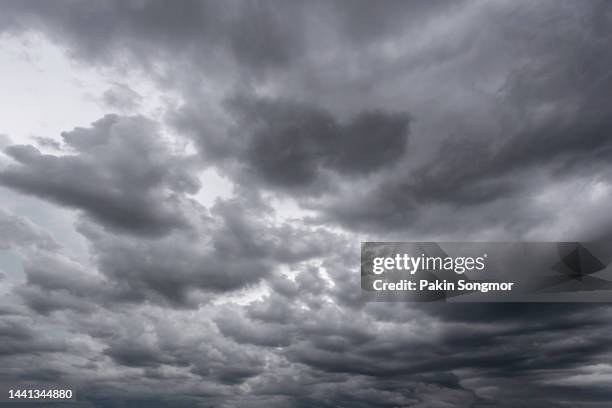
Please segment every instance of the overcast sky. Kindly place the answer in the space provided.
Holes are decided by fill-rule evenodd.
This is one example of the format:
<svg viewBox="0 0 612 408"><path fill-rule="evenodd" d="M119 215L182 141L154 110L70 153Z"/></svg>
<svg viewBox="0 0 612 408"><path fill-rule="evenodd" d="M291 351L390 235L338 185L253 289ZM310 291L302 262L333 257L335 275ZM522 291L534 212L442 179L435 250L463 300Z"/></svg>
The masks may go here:
<svg viewBox="0 0 612 408"><path fill-rule="evenodd" d="M72 384L85 407L522 407L607 408L612 397L612 308L604 304L436 304L364 303L360 297L359 246L364 240L551 241L612 239L612 46L612 3L605 1L271 1L154 1L0 0L0 384L31 382Z"/></svg>

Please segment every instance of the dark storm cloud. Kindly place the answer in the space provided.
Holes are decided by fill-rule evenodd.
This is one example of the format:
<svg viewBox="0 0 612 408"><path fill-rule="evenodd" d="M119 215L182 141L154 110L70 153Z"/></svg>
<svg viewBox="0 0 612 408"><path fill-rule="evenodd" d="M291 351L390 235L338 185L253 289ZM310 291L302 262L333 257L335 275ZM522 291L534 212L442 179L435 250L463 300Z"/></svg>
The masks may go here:
<svg viewBox="0 0 612 408"><path fill-rule="evenodd" d="M304 16L299 13L304 8L299 4L286 4L282 7L272 2L248 2L182 1L176 4L153 1L125 2L113 0L94 4L83 1L69 2L60 7L35 2L3 1L4 16L0 21L8 32L29 29L36 29L46 32L50 37L62 42L68 39L71 50L75 56L85 60L112 64L116 58L126 53L144 66L151 67L158 59L170 56L195 61L204 66L214 66L228 59L232 60L254 72L285 65L299 55L301 39L299 34L306 23ZM215 54L215 59L206 58L211 54Z"/></svg>
<svg viewBox="0 0 612 408"><path fill-rule="evenodd" d="M286 347L292 343L292 339L291 332L287 326L279 324L275 325L274 324L268 325L250 321L239 314L233 313L229 313L220 317L215 321L222 334L241 344L251 344L264 347Z"/></svg>
<svg viewBox="0 0 612 408"><path fill-rule="evenodd" d="M96 232L84 231L91 243L96 260L101 270L115 285L114 296L119 300L140 302L149 299L156 301L166 301L178 306L191 304L190 293L202 289L215 292L227 292L257 283L271 271L274 265L263 248L258 247L259 243L246 237L233 248L215 248L213 239L223 233L215 229L201 232L210 235L202 239L192 235L172 234L162 240L144 241ZM245 249L246 253L240 253L240 249Z"/></svg>
<svg viewBox="0 0 612 408"><path fill-rule="evenodd" d="M346 36L355 42L370 41L383 37L391 36L405 28L407 24L418 26L436 14L443 13L448 9L462 6L463 1L454 2L442 0L428 1L417 0L407 4L400 0L386 0L384 6L382 7L366 0L358 0L348 5L342 1L329 2L338 14L338 22Z"/></svg>
<svg viewBox="0 0 612 408"><path fill-rule="evenodd" d="M16 26L22 23L48 32L86 61L119 61L126 50L135 60L162 63L169 77L163 83L185 89L185 105L172 117L182 132L193 135L204 153L206 164L225 156L241 160L238 173L234 165L228 172L234 180L258 190L262 181L268 188L321 193L326 185L353 183L351 191L367 191L367 200L340 191L311 207L329 215L323 219L354 228L399 229L415 228L414 219L432 202L453 207L476 207L502 200L516 200L532 192L524 184L530 180L528 171L556 159L567 160L564 151L577 155L575 136L596 129L568 129L562 116L591 98L588 78L605 79L605 62L591 63L606 43L606 7L552 7L548 2L538 6L482 6L482 11L471 2L389 2L382 8L367 3L317 2L307 7L300 4L187 2L171 7L156 2L88 4L77 2L65 13L34 3L6 3ZM277 81L270 98L229 104L230 114L239 111L237 128L220 130L221 135L210 133L211 113L200 106L211 94L198 91L202 72L217 79L222 93L234 87L265 87ZM426 116L440 135L411 137L431 138L433 153L404 152L400 134L407 120L387 112L405 112L407 106L417 106L420 116ZM514 122L504 134L482 135L482 128L496 128L454 121L456 114L480 118L484 115L469 108L484 105L500 105L501 117L483 118L482 122ZM605 147L595 140L582 142L583 157L577 160L588 162ZM355 178L395 164L396 173L357 184ZM435 99L448 84L447 100L419 107L409 93L423 94L420 100ZM475 90L480 77L498 87L480 96ZM445 20L456 29L456 36L440 36ZM183 70L184 64L166 64L180 57L185 57L196 70ZM272 68L274 75L265 80L238 72L262 73ZM426 29L436 34L429 43L418 35ZM556 37L563 39L563 47L550 47ZM332 172L348 178L329 178L320 174ZM419 83L419 71L432 72ZM479 20L490 22L477 33ZM563 88L571 98L553 93ZM529 143L534 139L542 139L536 149ZM593 20L592 29L581 23ZM546 102L567 101L558 106ZM341 111L347 119L336 119ZM311 29L314 20L319 30Z"/></svg>
<svg viewBox="0 0 612 408"><path fill-rule="evenodd" d="M196 308L199 303L209 301L212 295L230 292L254 286L283 264L290 265L321 256L327 251L321 242L332 242L333 236L327 232L288 225L275 225L263 214L248 208L248 203L234 200L217 202L211 211L212 219L204 218L200 224L193 222L193 230L175 231L163 238L150 239L111 233L85 221L81 222L80 231L89 241L91 254L100 274L93 275L74 262L44 254L40 256L30 255L31 259L23 266L28 282L15 290L28 306L40 313L46 314L56 310L91 311L93 302L110 307L115 304L148 302L182 308Z"/></svg>
<svg viewBox="0 0 612 408"><path fill-rule="evenodd" d="M293 191L310 188L315 184L328 184L324 173L331 171L344 176L353 177L364 176L395 164L405 153L409 129L410 117L404 113L389 113L378 111L364 111L342 123L329 112L310 105L284 100L273 100L241 95L230 99L227 104L237 123L225 140L221 144L205 132L199 132L194 135L205 157L210 160L229 159L237 160L233 165L239 167L243 178L252 175L271 187ZM190 130L198 127L198 114L187 109L179 113L173 120L179 128Z"/></svg>
<svg viewBox="0 0 612 408"><path fill-rule="evenodd" d="M4 186L79 210L78 230L87 241L90 258L77 260L37 226L0 212L0 247L22 258L24 279L3 278L0 329L0 378L72 379L92 407L127 405L248 407L559 407L597 408L609 405L611 307L604 305L550 304L429 305L366 303L360 297L357 236L312 226L323 221L387 238L400 230L402 239L428 234L511 239L551 224L562 240L570 234L594 232L605 237L609 216L605 202L589 213L590 221L560 222L555 216L571 220L588 211L568 199L589 194L555 184L596 179L605 201L609 170L610 6L605 2L492 3L488 2L189 2L123 1L57 3L4 1L0 22L12 36L24 29L43 33L82 62L145 70L162 88L178 93L183 104L167 111L168 124L197 144L200 155L195 166L190 158L173 154L156 125L144 117L107 116L90 126L62 134L66 149L56 155L44 154L31 146L10 146L6 152L17 161L1 171ZM189 198L201 187L194 177L199 166L215 166L235 188L232 199L220 199L209 210ZM283 222L266 199L278 190L310 212L308 218ZM554 194L539 213L529 207L541 191ZM239 305L233 299L245 287L255 299ZM109 91L106 102L122 105L122 95Z"/></svg>
<svg viewBox="0 0 612 408"><path fill-rule="evenodd" d="M207 333L189 333L181 332L181 326L176 323L153 320L150 325L152 328L145 325L136 325L130 333L116 334L109 338L104 354L108 356L121 366L141 368L147 368L147 372L153 376L165 367L183 368L187 371L178 376L187 379L192 374L203 380L219 381L223 384L232 385L243 383L247 379L263 372L263 356L252 347L228 342L211 331L212 327L202 327ZM173 331L178 330L179 335Z"/></svg>
<svg viewBox="0 0 612 408"><path fill-rule="evenodd" d="M517 69L504 85L506 109L514 111L505 120L521 122L511 128L517 133L504 135L504 139L492 145L490 140L474 143L464 136L446 139L439 148L438 155L428 164L415 173L415 186L405 185L405 189L410 190L412 195L424 201L435 199L465 204L487 201L512 193L516 186L516 181L510 182L502 177L507 174L516 175L519 170L548 167L560 176L579 172L581 168L590 173L597 173L603 165L608 163L612 149L609 135L612 130L609 93L604 91L612 85L609 68L612 63L612 56L604 50L612 37L612 30L595 25L581 28L580 37L563 31L555 32L567 41L556 49L547 48L548 41L536 39L531 53L533 59ZM562 29L552 22L553 29ZM589 16L592 21L597 17Z"/></svg>
<svg viewBox="0 0 612 408"><path fill-rule="evenodd" d="M67 43L74 55L90 62L113 63L115 58L122 58L126 52L138 63L146 66L169 56L182 57L208 67L222 64L228 56L239 70L251 74L284 68L302 59L309 49L316 48L321 38L312 29L318 20L328 29L334 27L339 30L341 36L357 44L383 38L405 27L406 23L420 25L422 20L461 4L456 2L442 1L427 2L423 1L409 2L387 1L385 7L375 7L365 0L348 4L342 1L316 1L307 5L280 1L227 1L223 2L187 0L174 4L155 1L127 2L112 0L92 4L85 1L72 1L61 7L38 2L5 0L0 28L10 32L19 32L23 30L40 30L59 42Z"/></svg>
<svg viewBox="0 0 612 408"><path fill-rule="evenodd" d="M163 355L162 351L156 348L152 348L140 341L132 341L118 342L110 346L104 353L121 365L131 367L137 367L158 366L162 364L184 365L188 365L190 362L181 362Z"/></svg>
<svg viewBox="0 0 612 408"><path fill-rule="evenodd" d="M185 194L198 192L199 181L187 171L184 159L173 156L160 137L154 123L142 117L121 117L114 115L108 115L86 128L78 128L62 134L65 143L77 153L58 156L43 154L33 146L18 145L9 147L4 151L19 163L8 167L0 173L0 183L21 192L48 199L63 205L83 210L87 215L109 228L141 235L157 236L165 234L173 229L188 227L182 210L195 205L186 198Z"/></svg>
<svg viewBox="0 0 612 408"><path fill-rule="evenodd" d="M70 262L45 255L31 254L24 268L28 283L19 287L16 292L30 308L44 315L62 309L89 313L92 309L91 300L107 305L118 301L127 303L150 301L181 307L193 307L205 299L198 297L200 293L224 293L256 285L280 265L300 262L323 254L333 236L323 230L312 230L275 222L265 214L266 209L242 199L219 201L209 211L185 196L199 189L199 181L189 173L190 165L188 158L173 155L161 140L154 123L141 117L123 117L108 115L88 128L79 128L62 134L65 143L77 152L60 156L44 155L31 146L12 146L6 151L20 164L7 167L0 175L3 184L18 190L83 210L85 215L79 231L88 239L95 264L101 273L100 277L88 274ZM20 231L13 228L13 239L19 238Z"/></svg>
<svg viewBox="0 0 612 408"><path fill-rule="evenodd" d="M325 221L339 220L343 225L356 229L388 231L412 229L419 232L436 231L436 219L441 222L440 231L447 230L449 225L458 219L457 211L462 213L462 225L456 226L459 233L465 230L466 223L475 224L481 229L507 219L509 229L517 229L523 233L546 218L545 213L535 217L524 208L517 208L512 203L527 202L546 188L546 180L559 181L605 179L609 177L610 140L609 135L612 128L609 94L604 90L610 87L610 54L607 49L612 33L603 22L612 18L609 5L594 3L584 8L570 6L554 10L555 18L545 16L545 9L517 7L497 28L491 28L490 41L483 37L473 37L474 41L484 49L499 42L498 35L514 33L514 41L507 43L505 52L516 56L494 74L504 78L494 90L479 94L465 87L460 91L466 94L465 104L486 103L494 107L486 118L478 119L479 111L465 110L466 120L458 120L434 108L425 114L437 121L443 133L433 142L434 153L423 162L409 152L406 162L417 159L418 165L407 165L378 182L353 188L358 192L326 199L312 207L329 214ZM464 54L459 54L445 60L445 64L461 69L464 58L483 66L483 75L487 75L485 60L500 58L493 49L488 54L472 53L467 47ZM507 215L493 220L491 215L500 213ZM420 136L413 131L413 140ZM415 113L416 123L421 118Z"/></svg>
<svg viewBox="0 0 612 408"><path fill-rule="evenodd" d="M59 339L55 339L44 332L44 330L37 330L32 327L32 321L22 317L12 316L10 317L4 317L0 322L0 356L13 356L17 354L21 354L51 352L57 352L65 349L64 343Z"/></svg>
<svg viewBox="0 0 612 408"><path fill-rule="evenodd" d="M280 334L288 343L282 351L290 360L304 364L303 370L318 372L318 386L324 384L327 376L333 377L334 384L348 385L349 379L363 376L372 390L388 390L388 395L372 395L372 402L350 389L356 403L386 406L401 393L392 383L400 380L411 399L425 407L441 405L442 394L450 391L457 406L513 406L537 396L539 406L555 406L555 397L547 397L552 388L546 381L580 371L582 366L601 362L612 351L606 341L610 309L606 306L553 304L549 305L491 305L490 309L477 305L423 305L413 310L405 304L371 304L364 308L339 308L332 303L319 304L316 313L302 309L311 291L300 285L288 300L277 302L277 295L249 306L247 313L257 320L250 321L235 314L222 313L217 323L224 333L239 341L266 347L277 347L274 342L266 343L260 339L273 339ZM602 403L606 396L600 396L596 386L581 395L566 386L557 390L579 406ZM283 313L272 312L275 304L288 304ZM523 393L509 392L517 383L526 388ZM419 388L436 389L434 396L419 392ZM320 403L316 396L317 385L313 387L311 403ZM334 401L343 401L342 393L334 393ZM387 313L383 324L377 310ZM461 373L450 382L451 373ZM304 402L309 397L301 396L297 400ZM327 287L324 292L333 292L335 288ZM343 280L333 280L337 286Z"/></svg>
<svg viewBox="0 0 612 408"><path fill-rule="evenodd" d="M97 304L103 302L109 295L110 284L97 276L84 270L83 266L67 258L50 253L30 253L25 261L23 266L26 277L26 284L18 285L13 292L20 297L26 305L34 311L42 315L47 315L52 312L64 310L88 314L95 310Z"/></svg>

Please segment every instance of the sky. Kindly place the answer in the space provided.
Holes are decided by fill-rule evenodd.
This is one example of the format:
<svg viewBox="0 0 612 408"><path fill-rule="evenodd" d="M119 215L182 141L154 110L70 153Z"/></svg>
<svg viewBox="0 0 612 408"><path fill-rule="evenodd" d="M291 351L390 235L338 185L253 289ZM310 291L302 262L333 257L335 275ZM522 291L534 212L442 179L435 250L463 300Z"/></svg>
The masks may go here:
<svg viewBox="0 0 612 408"><path fill-rule="evenodd" d="M359 254L361 241L584 241L612 239L611 186L612 130L612 4L605 1L365 1L160 1L0 0L0 384L70 384L83 407L405 407L428 408L480 407L605 408L612 398L612 308L606 304L521 304L367 303L360 296Z"/></svg>

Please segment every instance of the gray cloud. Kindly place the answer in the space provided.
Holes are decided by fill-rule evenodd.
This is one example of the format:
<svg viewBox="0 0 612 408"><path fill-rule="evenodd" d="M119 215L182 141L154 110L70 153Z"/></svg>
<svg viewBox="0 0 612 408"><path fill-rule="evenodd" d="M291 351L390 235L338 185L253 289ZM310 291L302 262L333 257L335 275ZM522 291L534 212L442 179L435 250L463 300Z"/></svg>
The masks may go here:
<svg viewBox="0 0 612 408"><path fill-rule="evenodd" d="M102 95L101 101L107 106L121 111L132 111L136 109L142 101L142 96L136 92L127 85L119 83L115 83L113 86L106 90Z"/></svg>
<svg viewBox="0 0 612 408"><path fill-rule="evenodd" d="M31 146L9 146L5 152L14 160L0 171L1 185L77 211L76 230L88 245L88 254L76 256L60 244L63 240L24 217L0 210L0 247L18 260L23 273L0 279L0 383L58 381L74 385L87 406L343 407L557 407L561 404L587 408L609 406L610 307L604 304L501 304L475 305L365 303L359 294L358 241L365 239L561 239L610 236L609 129L610 6L605 2L383 2L179 2L72 2L61 5L30 1L4 1L0 29L11 37L27 31L41 33L82 63L107 69L122 84L125 69L145 74L155 86L179 95L180 106L168 105L161 124L140 116L108 115L90 125L62 133L63 146L38 138L40 147L52 147L57 154L46 154ZM219 172L234 190L205 209L195 198L201 187L195 175L205 167ZM114 89L103 96L107 103L139 112L129 91ZM179 154L167 140L165 130L180 143L195 143L198 155ZM297 206L299 211L277 207L278 199Z"/></svg>
<svg viewBox="0 0 612 408"><path fill-rule="evenodd" d="M448 1L403 3L394 1L382 8L373 7L365 0L349 5L341 1L327 2L317 1L308 6L297 3L288 4L282 1L254 2L229 1L222 3L211 1L184 1L179 6L149 1L130 3L112 0L93 5L83 1L72 1L69 8L60 10L56 7L35 2L5 0L4 5L5 12L0 28L12 33L29 28L43 31L56 40L68 43L75 57L91 62L113 63L115 58L120 58L127 53L145 67L168 57L190 60L219 74L220 68L257 77L268 71L273 73L302 61L305 54L318 47L322 39L312 27L313 21L321 21L326 32L331 27L338 29L340 37L358 45L384 38L403 28L407 22L416 25L440 12L457 7L457 3Z"/></svg>
<svg viewBox="0 0 612 408"><path fill-rule="evenodd" d="M35 2L4 1L5 15L0 28L10 32L33 28L46 32L50 37L63 41L68 38L74 56L80 59L111 65L114 59L126 54L138 61L140 66L150 67L160 58L182 59L196 62L213 70L228 66L230 62L247 65L249 72L255 73L285 65L299 56L301 38L301 27L308 23L301 13L304 9L300 4L280 6L266 2L228 2L223 4L211 1L186 1L177 6L148 1L137 3L125 3L113 0L93 5L81 1L71 2L69 8L63 11L53 6L42 5ZM217 55L213 61L204 56L212 53Z"/></svg>
<svg viewBox="0 0 612 408"><path fill-rule="evenodd" d="M196 308L201 303L207 303L217 295L255 286L283 265L298 264L320 256L328 251L322 242L333 242L333 235L325 231L272 223L268 216L248 209L247 204L238 200L218 201L211 211L211 217L204 217L199 223L193 222L191 230L171 232L167 237L149 239L110 232L84 219L80 221L79 231L88 239L93 263L98 273L88 272L88 267L66 257L54 254L29 252L23 266L27 280L25 285L20 285L15 291L29 307L43 315L60 309L90 314L96 304L111 307L116 304L121 305L148 302L181 308ZM284 245L288 240L296 240L299 244Z"/></svg>
<svg viewBox="0 0 612 408"><path fill-rule="evenodd" d="M141 117L121 117L109 114L87 128L78 128L62 134L65 143L77 152L58 156L43 154L32 146L9 146L5 152L19 163L8 167L0 173L0 183L5 186L68 206L84 210L87 214L107 227L142 235L162 235L175 228L185 228L188 224L181 210L196 205L184 195L197 192L199 188L198 180L187 172L184 159L174 156L155 133L156 128L153 122Z"/></svg>
<svg viewBox="0 0 612 408"><path fill-rule="evenodd" d="M48 335L42 330L35 330L27 318L13 317L4 317L0 323L0 337L2 340L2 346L0 346L0 355L4 355L13 356L17 354L21 354L51 352L55 352L64 350L65 346L61 340Z"/></svg>
<svg viewBox="0 0 612 408"><path fill-rule="evenodd" d="M31 246L43 249L53 250L60 247L51 235L26 218L10 213L6 210L0 209L0 249L7 250L12 248L25 246L27 247Z"/></svg>
<svg viewBox="0 0 612 408"><path fill-rule="evenodd" d="M237 123L236 127L230 130L230 135L221 144L203 129L193 135L208 160L233 159L228 166L239 168L240 176L248 178L253 175L271 187L295 192L304 189L317 190L329 183L325 174L330 171L347 177L359 177L390 167L401 159L406 149L410 118L406 113L388 113L377 111L362 112L343 123L339 122L331 113L315 107L286 100L271 100L242 95L230 99L227 104ZM173 118L175 125L182 129L198 129L197 113L185 109Z"/></svg>
<svg viewBox="0 0 612 408"><path fill-rule="evenodd" d="M327 222L338 221L348 227L361 230L437 232L446 230L460 211L463 225L457 228L461 234L467 224L479 224L478 228L489 228L495 223L507 222L513 233L527 234L537 220L545 221L546 214L533 215L526 207L516 209L514 202L528 203L551 182L575 182L577 177L585 181L608 177L610 115L606 109L608 96L603 92L609 79L606 46L611 32L601 27L601 20L609 18L609 9L602 3L585 8L567 7L557 11L554 18L546 15L546 7L502 9L493 10L491 16L500 19L499 25L490 29L486 37L477 36L470 28L461 27L485 53L472 51L467 45L456 42L465 52L445 56L442 67L456 67L445 80L452 84L448 99L455 92L463 98L461 104L445 106L443 100L438 107L427 106L428 110L423 112L416 101L415 123L425 120L438 134L426 134L434 142L422 138L421 132L431 130L413 125L412 141L418 145L419 154L408 154L403 165L386 177L353 186L348 194L334 196L310 205L329 214L321 218ZM462 72L466 61L479 68L475 72L496 78L490 86L485 79L482 91L477 88L478 80ZM490 47L500 44L500 35L521 32L504 46L506 51L515 57L509 60ZM414 75L411 69L393 74L397 80ZM487 61L502 61L492 73ZM481 104L488 105L486 117L482 117ZM434 72L440 65L432 64L430 71ZM506 216L491 219L502 212ZM363 81L377 81L370 76ZM433 83L427 85L436 93ZM558 40L562 46L552 47ZM457 112L466 118L456 118Z"/></svg>
<svg viewBox="0 0 612 408"><path fill-rule="evenodd" d="M147 285L148 280L164 276L143 270L129 277L130 265L122 260L120 249L113 248L117 264L125 265L124 274L110 275L104 264L100 266L107 284L100 277L53 259L32 260L26 268L28 283L15 293L33 308L27 290L53 296L65 303L45 312L45 325L59 325L89 340L84 343L58 343L50 337L43 342L19 342L21 348L9 351L4 363L19 368L23 378L45 377L44 372L55 372L55 378L67 375L94 406L105 406L95 397L102 394L113 401L134 401L159 395L149 384L175 385L186 400L225 406L244 404L290 406L314 405L393 406L399 403L417 406L488 406L511 407L537 398L535 406L554 406L559 395L576 406L604 406L608 394L597 384L583 385L578 392L572 384L554 380L581 374L584 365L600 364L612 354L607 339L610 308L605 305L547 304L499 305L398 304L367 304L359 300L359 276L346 261L355 248L337 237L335 245L322 258L328 281L316 266L293 264L294 279L275 274L269 277L270 293L246 306L206 304L187 313L167 307L153 293L160 288L148 287L147 302L116 305L102 299L109 282ZM224 231L225 243L219 246L217 255L271 256L276 252L250 243L228 245L236 239ZM61 358L43 367L27 368L16 357L37 351L41 353L60 353ZM98 389L90 385L99 381L98 369L114 371L113 381ZM137 237L106 235L104 241L120 246ZM59 361L86 358L87 365L69 370ZM252 232L276 237L260 224L251 224ZM198 288L195 274L184 282L184 289ZM184 277L180 262L166 273ZM226 218L235 203L223 203ZM173 397L161 406L172 406L178 402ZM109 234L92 225L91 233ZM92 241L97 254L103 253L99 243ZM157 255L155 250L141 256L146 259ZM154 264L160 264L166 253L160 253ZM132 378L129 388L119 385ZM233 264L229 262L225 270L230 273ZM156 243L155 249L160 252L162 243ZM250 234L244 229L238 236Z"/></svg>

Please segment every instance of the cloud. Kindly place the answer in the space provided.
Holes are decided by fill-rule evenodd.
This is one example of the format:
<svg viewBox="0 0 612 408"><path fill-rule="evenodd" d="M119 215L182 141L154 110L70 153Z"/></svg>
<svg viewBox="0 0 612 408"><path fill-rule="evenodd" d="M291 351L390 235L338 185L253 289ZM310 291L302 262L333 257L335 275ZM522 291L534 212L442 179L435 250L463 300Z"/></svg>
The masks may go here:
<svg viewBox="0 0 612 408"><path fill-rule="evenodd" d="M560 12L557 19L547 18L546 7L481 8L469 18L478 18L487 15L499 24L486 30L487 36L476 35L468 25L462 25L457 29L471 39L472 48L457 36L455 41L434 42L414 58L426 65L427 55L450 44L457 46L460 52L447 55L417 75L412 68L392 72L392 81L407 81L418 76L426 93L418 101L399 93L398 101L409 101L414 118L411 135L412 148L394 172L347 189L308 205L328 215L321 218L326 222L338 221L346 227L364 231L414 231L422 233L445 231L454 220L463 219L460 234L474 224L483 229L509 221L503 229L520 227L520 234L529 234L530 224L520 224L529 217L532 223L547 219L545 214L535 216L530 206L531 197L546 189L549 183L570 182L579 176L587 184L594 178L607 177L609 150L609 115L606 110L608 96L602 91L609 79L604 48L610 33L596 24L583 25L579 17L590 21L606 7L599 5L591 9L569 7ZM364 76L363 82L381 84L370 93L374 99L386 101L379 91L385 89L383 79L376 76ZM500 54L501 34L521 30L525 35L505 44L504 55ZM445 98L438 97L439 87L435 81L443 81L447 94ZM487 214L506 214L495 221ZM561 37L562 47L551 47ZM430 98L440 102L437 106L427 102ZM523 203L520 209L512 208L515 202ZM509 52L514 58L505 60ZM480 78L471 77L477 71Z"/></svg>
<svg viewBox="0 0 612 408"><path fill-rule="evenodd" d="M494 305L405 304L365 303L351 298L351 293L359 298L359 277L346 262L353 246L336 236L334 245L318 257L325 260L320 267L311 267L310 256L288 259L309 261L292 265L293 277L276 274L268 276L271 292L247 305L205 303L186 311L172 303L173 297L153 285L144 291L146 302L114 303L112 288L125 282L142 289L156 276L174 281L187 276L179 262L166 271L169 276L141 271L136 263L125 262L119 249L112 248L116 264L125 266L122 273L111 274L104 263L98 262L102 274L94 275L72 262L60 262L60 258L33 259L25 266L28 282L14 293L33 307L28 290L65 302L49 309L43 316L45 324L78 333L78 338L62 344L51 338L30 343L20 342L20 349L11 349L4 363L19 369L22 377L39 378L49 371L65 377L95 406L102 406L96 397L101 394L115 401L159 397L163 391L151 389L151 384L175 385L179 391L164 404L171 406L181 398L215 405L310 405L394 406L399 403L420 406L516 406L537 396L536 406L554 406L558 395L578 406L606 404L598 384L584 385L584 364L597 364L611 353L608 340L610 307L603 305L550 304ZM273 247L256 245L278 234L251 218L249 226L232 219L214 229L226 241L216 249L215 255L232 259L225 270L229 272L240 253L273 259L278 253ZM126 234L114 236L92 223L88 234L99 233L108 244L128 246L128 241L154 242ZM28 366L16 358L36 351L58 355L43 367ZM153 251L140 248L141 258L163 266L164 248L170 249L168 241L157 241ZM236 202L225 202L217 211L241 217L245 211ZM184 282L185 290L198 288L197 275L207 273L204 261L200 272ZM586 391L576 393L574 382L550 383L557 378L574 378ZM99 258L106 250L92 237L93 251ZM113 373L102 388L95 389L108 371ZM233 238L226 229L239 227L241 232ZM301 231L302 236L322 237L315 231ZM69 369L61 361L80 361ZM255 242L246 239L255 232L260 234ZM245 237L245 242L232 244L237 236ZM138 274L126 276L133 268ZM194 261L183 258L186 265Z"/></svg>
<svg viewBox="0 0 612 408"><path fill-rule="evenodd" d="M297 227L287 224L276 225L268 214L250 210L245 203L235 200L218 202L211 210L211 217L203 217L199 223L192 223L192 229L175 231L166 236L153 239L110 232L85 219L80 220L79 230L88 240L92 264L84 265L61 254L29 252L25 254L24 270L27 280L14 291L31 308L42 315L58 310L69 310L88 314L98 306L108 307L149 302L169 307L184 308L196 308L202 303L207 303L219 295L255 287L278 270L282 266L299 264L321 256L328 250L320 244L322 239L331 240L332 235L325 231ZM283 243L308 235L299 239L299 245Z"/></svg>
<svg viewBox="0 0 612 408"><path fill-rule="evenodd" d="M62 134L63 141L77 153L58 156L43 154L33 146L19 145L10 146L4 151L18 163L7 167L0 174L0 183L21 192L47 199L66 206L82 210L90 217L108 228L145 236L158 236L166 234L175 228L186 228L188 223L183 213L186 208L197 206L185 195L197 192L200 186L198 180L188 172L185 159L172 153L157 134L158 130L153 122L142 117L122 117L115 115L107 115L87 128L78 128Z"/></svg>
<svg viewBox="0 0 612 408"><path fill-rule="evenodd" d="M0 27L9 37L32 31L57 44L82 65L104 69L116 85L102 96L106 103L136 115L107 115L90 125L62 133L63 145L35 138L43 152L30 145L8 146L5 152L14 160L0 171L2 186L75 210L75 229L85 241L88 253L74 255L58 231L46 231L18 211L19 203L2 203L15 211L0 211L0 248L19 259L19 274L0 279L0 383L59 381L73 385L88 406L339 407L556 407L563 403L580 408L609 406L610 392L603 386L609 377L611 309L607 304L497 304L479 305L367 303L360 296L358 267L359 241L367 239L543 240L609 236L609 170L610 6L605 2L386 2L384 6L367 1L294 3L282 2L70 2L69 8L46 2L5 1ZM139 99L123 81L127 72L145 76L160 93L176 94L179 103L167 102L155 120L139 116ZM202 187L196 176L205 167L222 175L232 193L206 209L196 198ZM197 152L187 154L184 145L194 144Z"/></svg>
<svg viewBox="0 0 612 408"><path fill-rule="evenodd" d="M230 168L238 167L241 177L248 179L253 176L272 188L294 192L302 190L328 188L329 172L347 177L362 177L374 172L390 167L401 159L406 149L410 119L409 114L374 111L362 112L342 123L330 113L316 107L285 100L273 100L243 95L230 99L227 103L237 124L221 146L205 132L197 132L193 135L205 158L230 160ZM187 110L180 113L173 119L177 127L190 130L198 127L196 113Z"/></svg>
<svg viewBox="0 0 612 408"><path fill-rule="evenodd" d="M215 70L231 61L248 66L250 71L258 72L284 65L299 56L300 29L306 22L300 5L286 5L279 7L271 3L252 4L232 1L227 3L188 1L177 6L147 1L127 4L115 1L93 5L80 1L73 2L68 13L61 12L56 8L29 2L19 2L7 1L5 17L1 22L5 31L12 32L27 28L40 30L47 33L51 38L68 39L74 56L84 60L112 64L116 58L126 55L140 61L141 66L151 67L160 57L192 61ZM214 60L202 57L213 53L217 54ZM163 33L158 30L160 26L164 27Z"/></svg>
<svg viewBox="0 0 612 408"><path fill-rule="evenodd" d="M82 265L59 252L53 253L46 252L30 253L25 257L23 266L26 277L25 284L16 285L14 293L19 296L28 307L39 314L46 315L55 311L67 310L87 314L96 309L96 303L109 296L110 283L96 274L89 271Z"/></svg>
<svg viewBox="0 0 612 408"><path fill-rule="evenodd" d="M0 28L10 33L28 29L40 30L50 37L66 43L75 57L91 62L111 64L128 55L132 61L147 67L168 57L170 61L187 60L218 73L223 68L258 78L261 74L278 72L303 60L305 56L318 47L322 38L316 30L312 30L312 21L321 21L323 34L336 35L330 28L339 31L339 37L355 44L368 43L384 38L405 27L407 22L417 25L438 13L457 7L456 2L415 2L408 4L394 2L383 8L373 7L363 0L349 6L341 1L325 2L317 1L307 6L279 1L265 2L249 2L231 1L220 3L209 1L187 1L178 6L148 1L127 4L112 0L94 5L81 1L72 2L70 10L60 11L55 7L28 1L10 1L5 2L5 16L0 22Z"/></svg>
<svg viewBox="0 0 612 408"><path fill-rule="evenodd" d="M0 249L4 250L15 249L21 247L34 247L42 249L51 250L57 249L59 246L50 234L39 227L28 219L14 214L0 208Z"/></svg>
<svg viewBox="0 0 612 408"><path fill-rule="evenodd" d="M55 339L44 332L44 330L37 330L32 328L31 323L27 318L13 317L4 317L0 323L0 337L2 341L0 348L0 355L5 356L13 356L19 354L54 352L58 352L64 350L65 346L61 340Z"/></svg>
<svg viewBox="0 0 612 408"><path fill-rule="evenodd" d="M265 214L250 210L240 201L220 202L212 208L213 221L206 223L195 233L176 232L163 239L148 241L102 233L86 227L82 231L90 241L95 259L102 273L116 285L113 297L119 300L136 301L161 299L177 306L195 306L204 299L198 297L196 292L220 293L233 291L247 287L252 287L271 274L281 265L298 263L321 255L326 250L321 247L317 238L325 237L324 233L319 233L286 225L282 226L275 225ZM312 239L302 240L302 246L298 248L284 245L283 236L288 238L313 233Z"/></svg>

